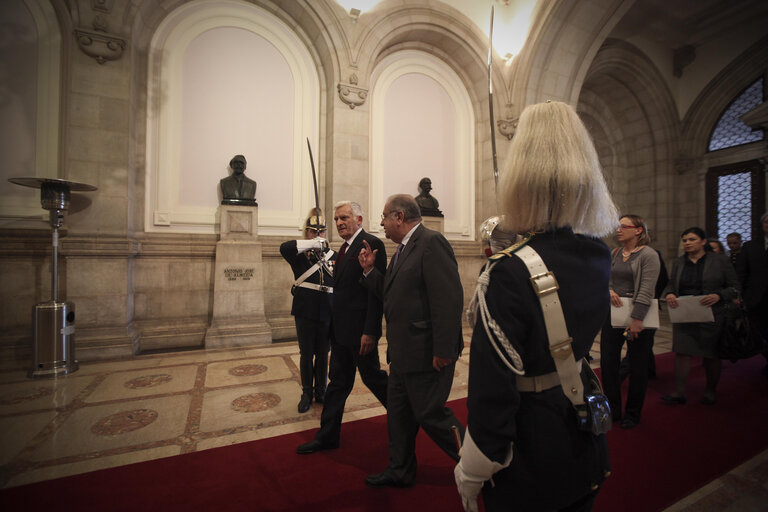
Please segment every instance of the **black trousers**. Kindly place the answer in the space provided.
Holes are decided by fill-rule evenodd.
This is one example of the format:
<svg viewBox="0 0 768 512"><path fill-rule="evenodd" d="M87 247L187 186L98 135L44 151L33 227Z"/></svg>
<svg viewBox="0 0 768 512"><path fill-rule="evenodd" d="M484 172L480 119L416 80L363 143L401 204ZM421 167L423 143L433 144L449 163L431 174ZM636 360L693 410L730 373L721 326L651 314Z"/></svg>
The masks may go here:
<svg viewBox="0 0 768 512"><path fill-rule="evenodd" d="M299 367L303 394L312 396L313 390L315 396L323 396L326 390L328 367L328 354L330 346L330 320L328 323L295 316L295 322L300 353Z"/></svg>
<svg viewBox="0 0 768 512"><path fill-rule="evenodd" d="M624 417L638 421L640 420L648 382L649 354L654 330L643 329L635 340L627 342L627 347L629 363L629 387ZM619 374L619 370L622 347L626 341L624 337L624 329L611 327L609 318L601 333L601 369L604 392L609 400L614 419L618 420L622 414L621 380Z"/></svg>
<svg viewBox="0 0 768 512"><path fill-rule="evenodd" d="M359 347L349 347L332 340L331 345L330 372L330 381L327 388L321 416L321 427L314 438L325 444L338 444L340 436L342 419L346 400L354 386L356 370L359 370L363 382L380 402L386 407L388 402L387 391L388 380L387 375L380 367L379 353L376 348L364 356L359 355Z"/></svg>
<svg viewBox="0 0 768 512"><path fill-rule="evenodd" d="M389 382L387 419L390 460L387 470L402 482L411 483L415 480L417 465L415 450L415 442L419 427L423 428L433 441L454 460L458 461L458 449L452 427L456 427L462 440L464 436L464 428L455 416L452 410L445 405L451 390L455 367L455 362L438 371L433 370L418 372L400 373L391 368Z"/></svg>

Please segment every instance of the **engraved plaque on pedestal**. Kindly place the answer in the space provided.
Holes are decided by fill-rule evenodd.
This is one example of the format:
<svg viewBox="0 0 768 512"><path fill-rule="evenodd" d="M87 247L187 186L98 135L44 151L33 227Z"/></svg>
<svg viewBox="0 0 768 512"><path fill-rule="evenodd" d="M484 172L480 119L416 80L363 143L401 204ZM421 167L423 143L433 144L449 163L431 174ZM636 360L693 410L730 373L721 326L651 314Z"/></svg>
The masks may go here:
<svg viewBox="0 0 768 512"><path fill-rule="evenodd" d="M272 343L271 326L267 323L264 311L264 289L263 285L262 244L258 241L257 230L258 206L221 205L220 228L221 237L216 246L213 310L211 324L206 333L205 340L206 348L256 345Z"/></svg>

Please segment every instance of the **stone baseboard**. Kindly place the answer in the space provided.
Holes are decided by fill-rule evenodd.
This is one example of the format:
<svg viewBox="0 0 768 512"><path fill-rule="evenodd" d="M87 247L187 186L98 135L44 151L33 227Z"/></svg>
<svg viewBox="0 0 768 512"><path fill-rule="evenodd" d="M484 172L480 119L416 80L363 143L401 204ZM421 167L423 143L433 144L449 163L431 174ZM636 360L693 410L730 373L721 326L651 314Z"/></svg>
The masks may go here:
<svg viewBox="0 0 768 512"><path fill-rule="evenodd" d="M272 343L272 331L270 326L265 320L260 322L239 322L225 323L221 321L213 324L206 330L204 344L205 348L225 348L247 346L267 345Z"/></svg>
<svg viewBox="0 0 768 512"><path fill-rule="evenodd" d="M208 321L197 318L187 318L170 321L155 320L140 322L138 326L140 331L139 348L139 353L144 353L152 351L157 351L183 349L199 349L204 348L205 334L208 327Z"/></svg>
<svg viewBox="0 0 768 512"><path fill-rule="evenodd" d="M290 315L282 315L280 316L273 316L269 317L268 322L271 327L273 342L296 340L297 338L294 316Z"/></svg>
<svg viewBox="0 0 768 512"><path fill-rule="evenodd" d="M75 332L74 339L75 359L81 362L86 361L128 357L132 357L138 353L139 343L139 333L132 323L126 326L116 327L78 327Z"/></svg>

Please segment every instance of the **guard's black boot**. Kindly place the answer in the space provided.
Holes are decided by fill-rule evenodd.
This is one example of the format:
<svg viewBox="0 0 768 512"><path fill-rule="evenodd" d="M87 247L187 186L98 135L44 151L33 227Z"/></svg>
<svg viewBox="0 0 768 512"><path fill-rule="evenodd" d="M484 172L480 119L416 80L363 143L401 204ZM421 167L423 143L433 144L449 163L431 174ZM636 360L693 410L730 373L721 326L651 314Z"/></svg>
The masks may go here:
<svg viewBox="0 0 768 512"><path fill-rule="evenodd" d="M311 359L306 360L303 356L300 361L300 374L302 389L302 396L298 406L298 413L304 413L309 410L312 400L312 391L313 369L311 365Z"/></svg>
<svg viewBox="0 0 768 512"><path fill-rule="evenodd" d="M298 413L304 413L308 411L312 402L312 398L311 394L302 394L300 401L298 405Z"/></svg>

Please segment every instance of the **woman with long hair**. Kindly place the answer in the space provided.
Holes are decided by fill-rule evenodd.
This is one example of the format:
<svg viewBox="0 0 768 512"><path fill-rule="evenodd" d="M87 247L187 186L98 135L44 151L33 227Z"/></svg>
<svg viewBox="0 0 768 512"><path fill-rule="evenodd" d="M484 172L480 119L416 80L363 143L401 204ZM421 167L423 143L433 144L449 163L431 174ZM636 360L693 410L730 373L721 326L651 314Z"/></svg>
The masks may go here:
<svg viewBox="0 0 768 512"><path fill-rule="evenodd" d="M709 245L704 230L698 227L691 227L682 232L681 237L684 253L674 261L668 285L664 292L667 305L671 308L678 308L678 296L700 296L700 303L713 309L714 322L673 323L673 350L675 354L675 388L672 393L662 396L663 401L671 405L687 403L685 394L693 356L702 356L706 379L706 387L701 403L705 405L714 405L716 401L716 388L721 374L721 362L716 353L716 345L724 330L729 306L732 300L738 296L739 286L735 271L727 256L714 253Z"/></svg>
<svg viewBox="0 0 768 512"><path fill-rule="evenodd" d="M584 361L608 311L609 248L598 238L611 232L618 214L607 189L592 140L574 109L565 103L549 102L528 106L521 115L498 192L508 232L522 234L524 240L491 257L493 267L485 269L476 293L484 320L476 323L471 344L468 398L468 425L459 462L455 470L456 482L466 510L477 510L477 496L482 489L486 510L556 510L589 511L609 468L605 435L579 428L577 411L563 389L551 351L544 316L527 266L515 253L525 245L535 250L559 283L558 293L569 338L566 342L574 374L581 368L581 379L586 379L588 362ZM515 357L498 345L506 343Z"/></svg>
<svg viewBox="0 0 768 512"><path fill-rule="evenodd" d="M722 242L715 238L709 238L708 243L712 251L717 254L726 254L725 248Z"/></svg>
<svg viewBox="0 0 768 512"><path fill-rule="evenodd" d="M622 245L613 252L609 290L611 305L619 308L627 301L631 301L630 326L613 327L609 316L602 330L600 347L602 376L605 393L610 402L614 421L621 420L621 428L633 428L639 425L648 382L648 370L654 330L643 327L643 322L651 306L660 269L659 254L648 245L650 239L645 221L637 215L627 214L620 217L616 240ZM625 412L622 419L621 381L619 371L622 347L626 341L629 364L629 386Z"/></svg>

